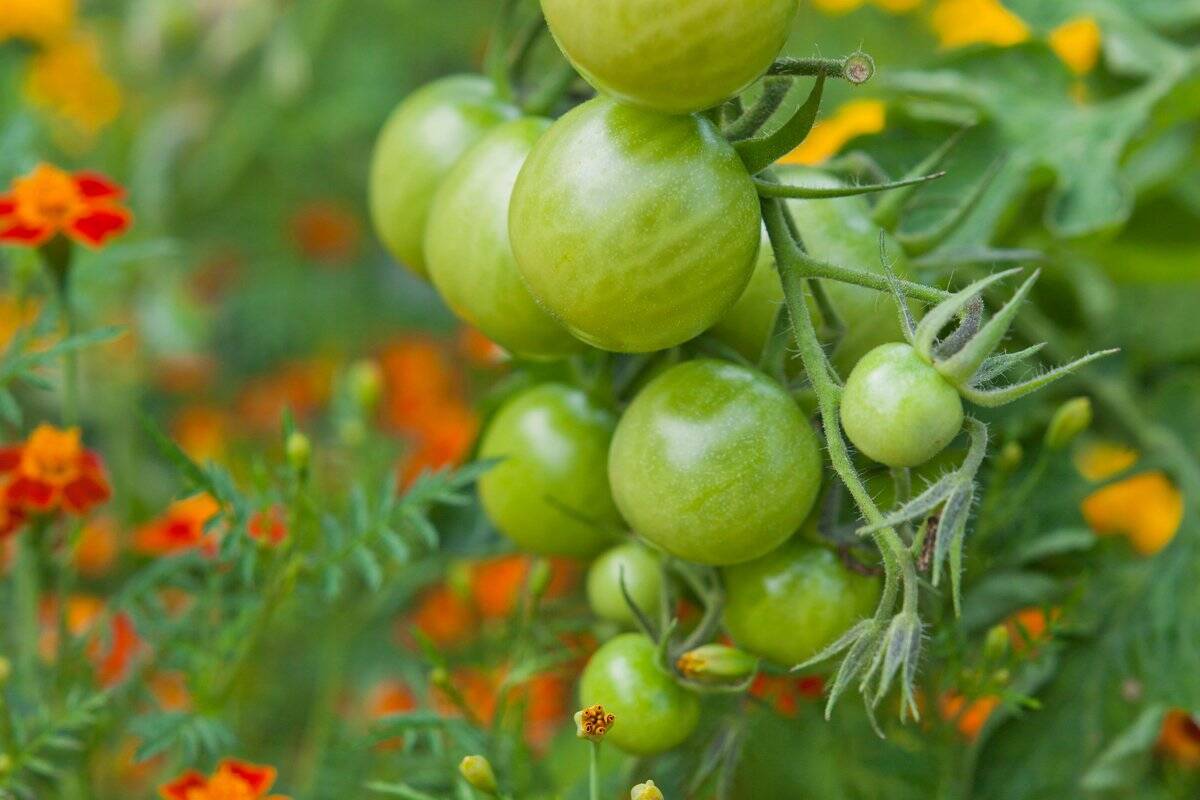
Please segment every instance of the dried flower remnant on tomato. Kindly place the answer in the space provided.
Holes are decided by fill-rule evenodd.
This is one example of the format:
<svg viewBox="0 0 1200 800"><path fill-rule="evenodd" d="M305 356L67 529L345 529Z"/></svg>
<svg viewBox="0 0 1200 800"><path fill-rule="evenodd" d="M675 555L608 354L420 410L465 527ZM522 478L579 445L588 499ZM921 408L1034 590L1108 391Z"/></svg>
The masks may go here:
<svg viewBox="0 0 1200 800"><path fill-rule="evenodd" d="M615 716L610 713L606 713L602 705L597 704L580 710L574 716L577 728L576 732L578 737L594 742L600 742L615 722Z"/></svg>
<svg viewBox="0 0 1200 800"><path fill-rule="evenodd" d="M112 238L124 233L132 223L132 215L121 203L125 190L104 176L93 172L69 173L55 166L43 163L27 175L14 179L8 193L0 195L0 243L37 247L59 234L92 247L102 246Z"/></svg>
<svg viewBox="0 0 1200 800"><path fill-rule="evenodd" d="M111 490L103 463L96 453L83 447L80 430L74 427L62 429L43 423L32 432L23 444L0 448L0 475L9 479L3 495L7 504L26 513L35 514L51 513L60 509L70 514L81 515L110 498Z"/></svg>

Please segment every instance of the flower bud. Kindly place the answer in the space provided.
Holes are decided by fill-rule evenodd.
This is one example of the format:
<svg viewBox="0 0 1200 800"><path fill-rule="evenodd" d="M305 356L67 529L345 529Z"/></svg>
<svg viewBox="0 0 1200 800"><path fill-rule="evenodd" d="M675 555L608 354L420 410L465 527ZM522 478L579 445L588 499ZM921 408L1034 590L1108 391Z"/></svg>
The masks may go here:
<svg viewBox="0 0 1200 800"><path fill-rule="evenodd" d="M1054 450L1061 450L1091 425L1093 414L1090 398L1084 397L1076 397L1062 404L1056 411L1050 423L1045 436L1045 445Z"/></svg>
<svg viewBox="0 0 1200 800"><path fill-rule="evenodd" d="M680 674L687 679L700 683L719 685L730 685L742 683L754 675L758 668L758 658L738 649L718 644L707 644L687 652L677 659L676 666Z"/></svg>
<svg viewBox="0 0 1200 800"><path fill-rule="evenodd" d="M0 687L3 687L7 682L11 675L12 671L11 662L7 659L3 657L0 657Z"/></svg>
<svg viewBox="0 0 1200 800"><path fill-rule="evenodd" d="M8 754L0 753L0 777L3 777L7 775L11 772L13 765L12 759Z"/></svg>
<svg viewBox="0 0 1200 800"><path fill-rule="evenodd" d="M540 599L548 589L553 576L552 568L548 560L544 558L538 558L532 565L528 578L529 595L535 601Z"/></svg>
<svg viewBox="0 0 1200 800"><path fill-rule="evenodd" d="M615 722L615 715L605 712L603 706L597 704L578 711L574 716L577 727L577 737L594 742L600 742Z"/></svg>
<svg viewBox="0 0 1200 800"><path fill-rule="evenodd" d="M633 787L631 791L631 800L664 800L664 796L660 789L656 786L653 780L649 780L644 783L639 784Z"/></svg>
<svg viewBox="0 0 1200 800"><path fill-rule="evenodd" d="M285 444L286 455L289 465L297 472L303 472L307 470L311 458L312 448L310 439L303 433L299 431L293 431L288 437Z"/></svg>
<svg viewBox="0 0 1200 800"><path fill-rule="evenodd" d="M1024 456L1023 449L1019 442L1015 441L1009 441L999 451L996 461L997 468L1004 472L1010 473L1015 471L1019 466Z"/></svg>
<svg viewBox="0 0 1200 800"><path fill-rule="evenodd" d="M377 404L381 396L383 380L380 368L374 361L364 359L356 362L350 366L347 376L347 384L349 393L356 406L364 410L372 410Z"/></svg>
<svg viewBox="0 0 1200 800"><path fill-rule="evenodd" d="M498 791L498 786L492 766L486 757L479 755L470 755L463 758L459 766L459 772L471 786L480 791L490 795L495 795Z"/></svg>
<svg viewBox="0 0 1200 800"><path fill-rule="evenodd" d="M442 667L435 667L430 673L430 681L432 685L440 689L452 688L450 677L446 669Z"/></svg>
<svg viewBox="0 0 1200 800"><path fill-rule="evenodd" d="M1007 626L1003 624L992 626L986 636L984 646L984 656L990 660L999 660L1007 654L1010 643L1010 636Z"/></svg>

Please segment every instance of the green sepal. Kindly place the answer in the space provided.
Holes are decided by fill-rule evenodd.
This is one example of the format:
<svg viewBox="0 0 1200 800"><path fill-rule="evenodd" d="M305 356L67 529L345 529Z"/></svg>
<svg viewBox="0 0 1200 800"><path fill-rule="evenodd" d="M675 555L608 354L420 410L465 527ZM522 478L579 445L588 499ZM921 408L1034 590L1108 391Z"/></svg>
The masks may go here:
<svg viewBox="0 0 1200 800"><path fill-rule="evenodd" d="M912 344L923 357L932 362L934 347L939 333L948 324L986 287L1021 271L1019 267L996 273L974 282L937 305L927 313L916 328Z"/></svg>
<svg viewBox="0 0 1200 800"><path fill-rule="evenodd" d="M1035 270L1033 274L1026 280L1011 299L973 336L955 353L943 359L935 359L934 367L953 384L957 386L969 382L972 377L1005 337L1021 304L1031 290L1041 271Z"/></svg>
<svg viewBox="0 0 1200 800"><path fill-rule="evenodd" d="M788 153L807 137L815 122L820 107L826 75L822 71L817 77L814 85L806 101L786 123L773 133L737 142L734 146L750 174L754 175L769 167L780 158Z"/></svg>

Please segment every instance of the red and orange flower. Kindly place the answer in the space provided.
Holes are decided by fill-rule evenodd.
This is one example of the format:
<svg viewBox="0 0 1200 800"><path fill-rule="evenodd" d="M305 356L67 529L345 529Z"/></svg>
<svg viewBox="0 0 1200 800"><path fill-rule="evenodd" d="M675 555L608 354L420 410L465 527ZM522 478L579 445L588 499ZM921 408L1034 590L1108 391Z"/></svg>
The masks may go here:
<svg viewBox="0 0 1200 800"><path fill-rule="evenodd" d="M218 534L209 529L209 522L222 511L219 502L208 493L201 493L172 503L163 515L148 523L136 532L134 539L134 548L139 552L150 555L171 555L198 548L208 556L216 553Z"/></svg>
<svg viewBox="0 0 1200 800"><path fill-rule="evenodd" d="M111 488L101 459L96 453L83 447L78 427L62 429L43 423L35 429L24 443L0 448L0 474L9 480L3 494L5 501L12 509L4 513L48 513L60 508L72 514L83 515L95 506L107 501L111 495Z"/></svg>
<svg viewBox="0 0 1200 800"><path fill-rule="evenodd" d="M160 787L159 793L163 800L288 800L283 795L267 795L276 780L276 771L273 767L256 765L233 759L224 759L210 777L194 770L188 771L175 780Z"/></svg>
<svg viewBox="0 0 1200 800"><path fill-rule="evenodd" d="M70 173L44 162L28 174L14 180L7 194L0 195L0 243L37 247L59 234L91 247L99 247L115 236L123 234L132 225L132 214L121 203L125 191L102 174L91 172Z"/></svg>

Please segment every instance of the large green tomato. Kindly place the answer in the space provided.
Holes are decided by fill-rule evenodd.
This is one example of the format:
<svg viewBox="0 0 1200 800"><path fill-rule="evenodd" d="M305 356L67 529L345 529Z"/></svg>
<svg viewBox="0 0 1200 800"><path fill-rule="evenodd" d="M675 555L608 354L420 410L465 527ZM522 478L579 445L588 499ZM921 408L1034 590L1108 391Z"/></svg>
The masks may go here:
<svg viewBox="0 0 1200 800"><path fill-rule="evenodd" d="M583 707L599 704L616 718L604 739L628 753L644 756L662 753L679 745L691 735L699 720L700 706L696 694L680 685L658 666L656 645L643 634L627 633L609 640L593 654L583 672L580 685L580 700Z"/></svg>
<svg viewBox="0 0 1200 800"><path fill-rule="evenodd" d="M436 195L431 208L425 234L425 250L430 277L452 310L499 344L517 355L536 358L562 357L585 347L534 302L520 277L508 238L508 210L513 185L531 147L551 124L548 119L528 118L507 122L492 130L463 156L446 177Z"/></svg>
<svg viewBox="0 0 1200 800"><path fill-rule="evenodd" d="M761 558L723 570L726 593L724 620L726 629L740 647L785 666L803 662L831 643L854 624L874 611L880 592L879 580L857 574L846 568L832 551L794 538L785 545Z"/></svg>
<svg viewBox="0 0 1200 800"><path fill-rule="evenodd" d="M798 6L795 0L541 0L548 25L563 52L592 85L624 102L663 112L680 114L709 108L746 88L767 69L786 41Z"/></svg>
<svg viewBox="0 0 1200 800"><path fill-rule="evenodd" d="M818 260L882 274L879 249L880 230L870 218L869 206L862 197L806 200L794 199L787 202L807 251ZM831 359L843 375L868 351L879 344L902 340L903 334L894 300L889 294L872 289L826 280L823 285L833 306L847 327ZM723 319L713 328L713 332L748 358L757 359L770 332L777 311L783 302L783 294L769 242L763 241L767 251L760 256L746 291ZM816 187L843 186L838 179L819 170L795 165L776 167L777 174L783 182ZM893 270L899 277L910 277L910 271L904 252L892 236L885 232L884 236ZM809 306L818 322L821 315L812 302Z"/></svg>
<svg viewBox="0 0 1200 800"><path fill-rule="evenodd" d="M964 416L961 398L957 390L908 343L891 343L877 347L862 358L851 372L846 382L841 403L841 422L848 438L865 456L891 467L912 467L922 464L940 453L961 430Z"/></svg>
<svg viewBox="0 0 1200 800"><path fill-rule="evenodd" d="M606 98L597 98L579 106L557 121L533 148L518 178L510 206L510 235L518 267L533 296L579 338L599 348L623 352L643 352L668 348L694 337L715 323L740 296L751 274L759 243L760 209L753 182L736 153L707 120L693 116L668 116L624 106Z"/></svg>
<svg viewBox="0 0 1200 800"><path fill-rule="evenodd" d="M813 504L821 482L822 462L815 434L800 408L782 388L756 370L721 361L702 359L676 365L649 383L635 398L619 422L610 453L609 470L615 500L634 531L670 553L690 561L714 566L749 561L774 549L798 529Z"/></svg>
<svg viewBox="0 0 1200 800"><path fill-rule="evenodd" d="M426 220L434 194L446 174L463 153L489 130L517 113L496 97L492 83L479 76L462 75L443 78L420 89L400 103L388 119L376 143L369 174L369 203L371 218L378 234L389 251L400 261L418 274L425 275L426 269L423 244Z"/></svg>
<svg viewBox="0 0 1200 800"><path fill-rule="evenodd" d="M613 542L610 532L623 524L613 502L607 476L607 454L615 422L613 415L590 400L584 392L560 384L545 384L526 390L507 402L492 419L480 446L481 459L504 459L479 479L479 496L485 512L498 529L522 549L542 555L591 556Z"/></svg>
<svg viewBox="0 0 1200 800"><path fill-rule="evenodd" d="M632 601L646 616L652 618L658 612L662 596L662 572L660 559L644 546L634 541L614 547L600 555L589 567L586 586L589 603L594 613L600 618L631 625L637 621L621 589L622 579Z"/></svg>

